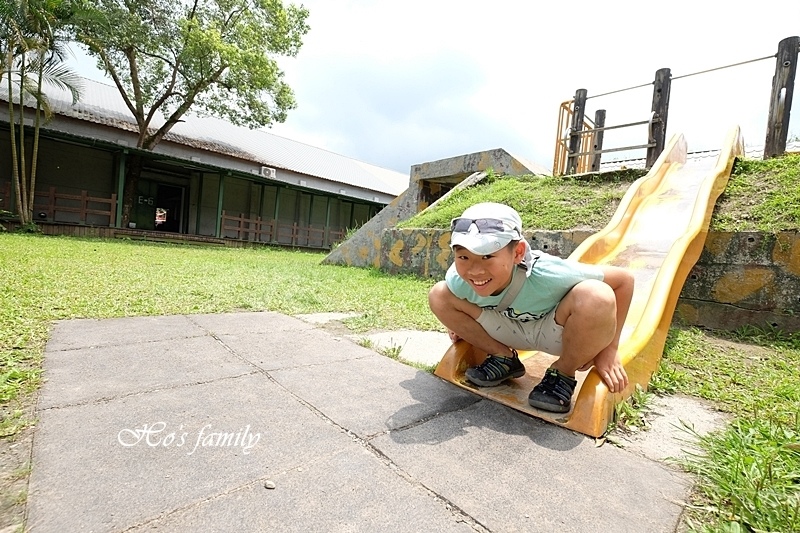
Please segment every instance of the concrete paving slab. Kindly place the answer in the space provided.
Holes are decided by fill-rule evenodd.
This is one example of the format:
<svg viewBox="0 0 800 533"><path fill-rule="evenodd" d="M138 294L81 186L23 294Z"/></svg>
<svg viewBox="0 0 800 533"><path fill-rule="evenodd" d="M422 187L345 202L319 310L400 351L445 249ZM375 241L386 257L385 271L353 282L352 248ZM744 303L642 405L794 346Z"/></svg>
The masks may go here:
<svg viewBox="0 0 800 533"><path fill-rule="evenodd" d="M58 321L54 323L47 346L48 350L54 351L105 346L116 344L121 340L128 344L139 343L207 335L205 331L191 322L186 316L180 315L140 317L131 317L112 319L79 319Z"/></svg>
<svg viewBox="0 0 800 533"><path fill-rule="evenodd" d="M215 335L221 335L251 333L270 333L277 336L282 333L291 332L306 332L314 330L314 326L289 316L273 312L240 312L236 313L191 315L186 318L194 324Z"/></svg>
<svg viewBox="0 0 800 533"><path fill-rule="evenodd" d="M230 352L214 338L206 336L137 343L130 344L118 337L118 345L55 351L49 348L43 366L47 386L42 388L39 400L39 408L43 409L111 398L161 388L165 388L251 373L257 370Z"/></svg>
<svg viewBox="0 0 800 533"><path fill-rule="evenodd" d="M278 530L285 531L481 531L674 531L687 490L686 478L647 458L615 447L595 448L593 440L485 400L455 386L294 318L272 313L235 313L224 315L122 319L107 325L65 320L54 327L55 339L46 349L44 367L46 377L38 410L28 500L28 528L32 531L125 531L129 530L204 531ZM245 452L244 438L259 439ZM273 491L263 487L267 479L277 483ZM83 337L87 325L94 330Z"/></svg>
<svg viewBox="0 0 800 533"><path fill-rule="evenodd" d="M366 437L415 423L440 413L461 409L478 401L479 397L427 373L399 363L386 357L372 353L371 357L330 363L311 367L286 369L270 372L274 379L284 387L303 398L333 420L362 437Z"/></svg>
<svg viewBox="0 0 800 533"><path fill-rule="evenodd" d="M363 339L369 340L376 351L400 349L399 357L405 361L431 366L436 366L452 343L446 333L432 331L396 330L361 334L349 334L344 336L358 344ZM322 325L359 315L357 313L316 313L295 315L295 317L309 323Z"/></svg>
<svg viewBox="0 0 800 533"><path fill-rule="evenodd" d="M281 333L270 332L262 333L221 334L217 337L228 347L240 356L259 368L269 371L279 369L317 365L332 362L376 356L375 352L360 346L349 340L342 337L336 337L325 331L311 328L303 331L292 330Z"/></svg>
<svg viewBox="0 0 800 533"><path fill-rule="evenodd" d="M674 532L682 509L677 503L688 495L688 483L685 478L659 464L611 446L595 447L594 440L484 400L462 411L448 413L419 425L376 437L371 443L408 474L456 506L490 531L553 531L576 532L596 531L635 532Z"/></svg>
<svg viewBox="0 0 800 533"><path fill-rule="evenodd" d="M300 314L294 315L295 317L308 323L320 325L335 321L341 321L345 319L361 316L363 313L348 312L350 313L322 313Z"/></svg>
<svg viewBox="0 0 800 533"><path fill-rule="evenodd" d="M387 349L391 350L399 348L399 357L407 361L433 366L437 365L452 344L447 333L431 331L398 330L398 331L381 332L365 335L351 335L347 336L357 341L361 338L367 338L377 350Z"/></svg>
<svg viewBox="0 0 800 533"><path fill-rule="evenodd" d="M211 499L263 478L306 465L340 450L361 448L342 431L326 421L261 373L141 394L110 401L40 411L35 438L28 504L28 525L31 531L119 531L148 521L165 513ZM239 513L248 514L250 510L238 508ZM219 433L228 433L227 441Z"/></svg>
<svg viewBox="0 0 800 533"><path fill-rule="evenodd" d="M346 448L301 469L292 469L270 477L275 484L274 490L265 489L263 479L227 493L182 509L131 530L136 533L155 530L179 533L200 531L231 532L273 531L306 533L312 531L338 532L369 531L417 532L424 531L474 533L474 529L453 513L429 491L395 474L376 456L363 448L356 449Z"/></svg>
<svg viewBox="0 0 800 533"><path fill-rule="evenodd" d="M674 464L676 459L684 458L689 454L699 454L697 435L705 435L712 431L722 430L731 419L731 415L717 410L706 401L677 394L667 396L654 396L648 404L646 413L648 425L647 431L625 432L615 436L615 442L627 450L644 456L652 460Z"/></svg>

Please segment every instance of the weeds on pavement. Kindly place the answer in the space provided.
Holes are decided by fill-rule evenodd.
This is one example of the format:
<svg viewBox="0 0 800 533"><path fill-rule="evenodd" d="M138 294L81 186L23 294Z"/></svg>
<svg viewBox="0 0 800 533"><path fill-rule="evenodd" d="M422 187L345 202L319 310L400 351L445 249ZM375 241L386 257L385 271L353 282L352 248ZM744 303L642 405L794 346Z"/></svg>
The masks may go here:
<svg viewBox="0 0 800 533"><path fill-rule="evenodd" d="M679 463L697 476L698 484L685 522L692 532L717 532L800 531L800 384L800 337L771 328L759 328L750 326L731 334L711 335L696 329L674 329L670 331L661 365L651 382L651 390L668 393L678 392L710 400L719 408L735 415L734 421L725 429L703 436L693 435L698 450Z"/></svg>

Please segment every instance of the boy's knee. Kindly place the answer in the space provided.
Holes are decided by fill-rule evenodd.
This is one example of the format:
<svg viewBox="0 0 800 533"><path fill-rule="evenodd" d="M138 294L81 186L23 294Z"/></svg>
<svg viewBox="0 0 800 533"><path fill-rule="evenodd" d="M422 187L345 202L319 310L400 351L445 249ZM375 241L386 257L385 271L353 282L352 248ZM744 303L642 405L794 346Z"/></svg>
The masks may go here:
<svg viewBox="0 0 800 533"><path fill-rule="evenodd" d="M615 314L616 310L616 296L612 288L607 284L603 282L595 280L588 280L582 283L584 291L582 298L584 304L590 310L595 310L599 313L608 313Z"/></svg>
<svg viewBox="0 0 800 533"><path fill-rule="evenodd" d="M469 318L476 321L482 312L482 308L476 305L461 299L451 292L445 281L440 281L431 288L428 295L429 306L434 315L447 326L452 328L456 322Z"/></svg>
<svg viewBox="0 0 800 533"><path fill-rule="evenodd" d="M430 290L428 296L428 301L430 309L436 314L440 310L447 305L448 297L452 294L444 281L439 281Z"/></svg>
<svg viewBox="0 0 800 533"><path fill-rule="evenodd" d="M571 314L578 313L583 315L602 316L609 316L614 317L616 313L616 297L614 292L609 285L601 281L595 280L586 280L575 286L567 295L564 300L567 305L565 310Z"/></svg>

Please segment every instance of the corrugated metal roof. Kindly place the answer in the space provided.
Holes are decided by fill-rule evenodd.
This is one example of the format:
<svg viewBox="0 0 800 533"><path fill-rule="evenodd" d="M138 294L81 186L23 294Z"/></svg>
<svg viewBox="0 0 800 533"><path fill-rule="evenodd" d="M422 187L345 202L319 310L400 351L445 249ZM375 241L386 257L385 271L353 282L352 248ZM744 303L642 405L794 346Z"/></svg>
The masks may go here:
<svg viewBox="0 0 800 533"><path fill-rule="evenodd" d="M164 140L251 161L259 165L284 169L346 185L397 196L407 189L409 181L408 175L373 165L264 131L239 127L218 118L186 115L184 121L175 125ZM126 106L116 87L85 78L81 101L73 105L68 92L50 88L46 91L54 113L132 132L138 131L132 115ZM153 127L161 126L166 119L158 113L152 122ZM4 100L6 92L0 89Z"/></svg>

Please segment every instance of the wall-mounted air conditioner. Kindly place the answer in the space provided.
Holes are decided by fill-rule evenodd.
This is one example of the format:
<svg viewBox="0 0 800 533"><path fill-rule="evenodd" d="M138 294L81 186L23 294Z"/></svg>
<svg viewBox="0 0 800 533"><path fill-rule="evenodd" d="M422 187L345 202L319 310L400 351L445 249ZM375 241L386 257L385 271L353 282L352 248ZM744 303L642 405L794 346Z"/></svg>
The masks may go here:
<svg viewBox="0 0 800 533"><path fill-rule="evenodd" d="M267 178L271 179L275 179L276 177L276 169L264 166L262 166L260 170L260 172L261 176Z"/></svg>

